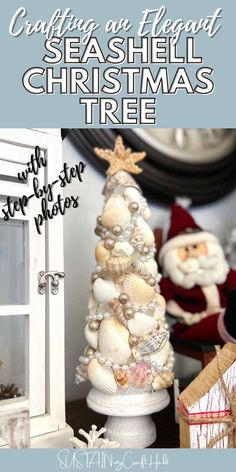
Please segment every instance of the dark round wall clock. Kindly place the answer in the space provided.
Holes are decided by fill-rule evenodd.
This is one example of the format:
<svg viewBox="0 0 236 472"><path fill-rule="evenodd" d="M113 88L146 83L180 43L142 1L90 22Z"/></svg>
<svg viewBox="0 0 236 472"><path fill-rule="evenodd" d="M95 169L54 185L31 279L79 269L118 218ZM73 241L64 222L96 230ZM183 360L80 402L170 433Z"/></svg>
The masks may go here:
<svg viewBox="0 0 236 472"><path fill-rule="evenodd" d="M122 134L126 146L130 147L135 151L143 151L147 152L147 158L140 164L144 172L136 177L147 198L168 204L177 197L188 196L194 204L204 204L217 200L231 192L236 186L236 129L185 129L181 128L169 129L147 128L143 129L137 128L133 129L78 129L62 130L62 135L69 138L87 160L103 174L107 166L105 162L97 158L92 151L94 147L112 148L117 134Z"/></svg>

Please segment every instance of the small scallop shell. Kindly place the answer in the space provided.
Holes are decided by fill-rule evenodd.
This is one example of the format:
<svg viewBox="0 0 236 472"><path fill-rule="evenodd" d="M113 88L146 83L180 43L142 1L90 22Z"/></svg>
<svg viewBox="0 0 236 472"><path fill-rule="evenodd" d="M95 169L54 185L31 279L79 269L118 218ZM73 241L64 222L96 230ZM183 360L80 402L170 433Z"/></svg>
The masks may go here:
<svg viewBox="0 0 236 472"><path fill-rule="evenodd" d="M113 372L111 368L104 365L99 364L98 360L94 358L89 362L87 371L89 380L91 381L92 385L100 391L107 394L115 394L117 390L117 386L116 382L114 378Z"/></svg>
<svg viewBox="0 0 236 472"><path fill-rule="evenodd" d="M85 338L88 343L92 348L96 350L98 346L98 331L91 331L88 324L86 324L84 332Z"/></svg>
<svg viewBox="0 0 236 472"><path fill-rule="evenodd" d="M129 336L129 331L116 320L115 318L111 317L112 318L105 319L101 322L99 330L99 350L104 357L109 360L115 363L122 364L126 363L131 354L131 351L128 340Z"/></svg>
<svg viewBox="0 0 236 472"><path fill-rule="evenodd" d="M127 323L128 324L126 319L124 316L122 304L120 303L118 299L114 299L109 302L109 305L116 319L125 327L127 327Z"/></svg>
<svg viewBox="0 0 236 472"><path fill-rule="evenodd" d="M166 308L166 304L165 300L163 296L159 294L156 294L156 296L157 304L155 305L154 314L155 319L158 320L162 319L164 317Z"/></svg>
<svg viewBox="0 0 236 472"><path fill-rule="evenodd" d="M123 284L123 290L129 297L129 301L134 304L147 304L154 298L155 292L153 288L149 285L141 278L140 277L135 275L136 274L127 274L124 279Z"/></svg>
<svg viewBox="0 0 236 472"><path fill-rule="evenodd" d="M116 381L120 387L127 388L128 388L128 373L121 370L119 370L115 375Z"/></svg>
<svg viewBox="0 0 236 472"><path fill-rule="evenodd" d="M145 245L149 247L153 245L154 243L154 235L150 227L149 226L142 217L138 217L137 220L137 225L141 230L143 234L145 241Z"/></svg>
<svg viewBox="0 0 236 472"><path fill-rule="evenodd" d="M125 272L131 264L131 257L129 256L124 255L124 256L110 256L106 263L106 267L108 271L117 275L118 274L124 274Z"/></svg>
<svg viewBox="0 0 236 472"><path fill-rule="evenodd" d="M121 255L126 254L124 255L130 256L133 254L134 250L132 246L132 245L127 242L116 242L114 247L111 253L114 256Z"/></svg>
<svg viewBox="0 0 236 472"><path fill-rule="evenodd" d="M143 198L140 192L136 189L132 187L128 187L124 192L124 194L125 200L129 202L129 203L134 202L141 204L142 202L142 198Z"/></svg>
<svg viewBox="0 0 236 472"><path fill-rule="evenodd" d="M153 333L154 334L146 335L132 350L132 351L135 357L149 355L152 357L161 351L166 344L167 344L168 338L168 332L164 330L162 334L157 334L157 332Z"/></svg>
<svg viewBox="0 0 236 472"><path fill-rule="evenodd" d="M109 252L104 246L104 242L103 240L99 240L96 245L95 252L96 263L101 264L105 263L109 256Z"/></svg>
<svg viewBox="0 0 236 472"><path fill-rule="evenodd" d="M133 318L128 321L128 328L131 333L139 337L150 333L154 330L155 330L157 326L157 322L153 317L137 312L134 316Z"/></svg>
<svg viewBox="0 0 236 472"><path fill-rule="evenodd" d="M94 282L93 287L93 293L95 298L98 303L105 303L110 301L111 299L119 297L119 293L116 288L115 285L112 280L105 280L101 278L99 278Z"/></svg>
<svg viewBox="0 0 236 472"><path fill-rule="evenodd" d="M111 230L114 225L119 225L122 227L126 227L130 223L131 215L126 204L124 198L119 195L114 195L108 200L104 207L102 217L102 225Z"/></svg>
<svg viewBox="0 0 236 472"><path fill-rule="evenodd" d="M153 390L155 390L155 391L170 387L172 385L174 378L174 373L172 372L164 372L157 374L154 378L152 384Z"/></svg>
<svg viewBox="0 0 236 472"><path fill-rule="evenodd" d="M140 252L143 248L145 240L145 238L141 229L137 227L136 227L133 232L131 238L131 243L134 248L138 251Z"/></svg>

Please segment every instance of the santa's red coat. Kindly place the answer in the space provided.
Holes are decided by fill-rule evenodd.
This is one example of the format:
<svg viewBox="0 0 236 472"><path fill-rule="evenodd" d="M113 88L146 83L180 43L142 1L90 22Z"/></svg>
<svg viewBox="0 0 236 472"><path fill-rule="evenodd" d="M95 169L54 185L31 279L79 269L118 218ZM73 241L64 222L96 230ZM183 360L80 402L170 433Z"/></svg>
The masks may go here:
<svg viewBox="0 0 236 472"><path fill-rule="evenodd" d="M160 282L161 292L167 303L167 313L168 311L168 302L174 300L184 312L192 313L192 316L207 310L207 300L203 290L200 286L195 286L189 290L176 285L168 278L163 277ZM218 328L218 318L220 313L219 309L217 312L206 317L195 323L188 325L183 322L178 322L173 326L174 332L179 338L194 341L202 341L214 343L218 343L222 342L222 338L220 335ZM229 292L236 287L236 271L230 270L224 283L216 286L219 297L218 301L222 310L226 307L227 299Z"/></svg>

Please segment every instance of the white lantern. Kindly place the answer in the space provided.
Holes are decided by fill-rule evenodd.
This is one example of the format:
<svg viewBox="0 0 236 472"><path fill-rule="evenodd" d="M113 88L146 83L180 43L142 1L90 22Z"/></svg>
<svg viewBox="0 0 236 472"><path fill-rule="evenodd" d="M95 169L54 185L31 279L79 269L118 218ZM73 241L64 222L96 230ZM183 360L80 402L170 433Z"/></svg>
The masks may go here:
<svg viewBox="0 0 236 472"><path fill-rule="evenodd" d="M0 412L7 408L8 414L15 410L15 403L30 410L30 431L32 447L70 447L69 439L72 435L72 430L65 422L64 337L64 309L63 272L63 217L58 215L48 221L44 221L40 227L41 235L36 228L35 219L41 212L41 198L35 198L33 187L33 179L37 177L40 188L56 180L62 169L62 152L60 132L55 129L0 129L0 362ZM47 159L47 165L39 169L37 175L29 171L27 180L21 180L17 177L26 170L37 145L40 150L40 158ZM23 200L19 211L19 199L24 195L29 198L27 206ZM54 185L56 198L62 191L58 183ZM15 208L15 214L7 220L7 210ZM0 439L0 446L6 445L6 441Z"/></svg>

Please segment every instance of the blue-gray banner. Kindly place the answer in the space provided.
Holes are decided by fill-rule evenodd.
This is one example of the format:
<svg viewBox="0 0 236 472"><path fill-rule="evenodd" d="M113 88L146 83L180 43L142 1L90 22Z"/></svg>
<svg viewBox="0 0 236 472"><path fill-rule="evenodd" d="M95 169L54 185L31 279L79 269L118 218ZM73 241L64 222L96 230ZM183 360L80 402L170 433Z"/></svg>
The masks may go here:
<svg viewBox="0 0 236 472"><path fill-rule="evenodd" d="M1 7L0 25L2 58L0 98L1 108L0 127L7 127L125 127L147 126L156 127L235 127L236 123L233 101L235 84L234 65L235 2L228 0L209 0L202 2L163 0L159 2L151 0L138 0L134 2L105 0L84 2L77 0L41 2L33 2L29 0L10 0Z"/></svg>
<svg viewBox="0 0 236 472"><path fill-rule="evenodd" d="M214 472L222 472L222 470L234 470L235 464L235 450L173 450L152 449L146 450L138 449L94 450L52 449L50 450L24 450L0 451L0 468L5 472L13 472L20 470L27 472L39 472L46 470L51 472L68 471L85 471L96 472L103 471L122 472L126 471L137 472L166 472L187 471L196 472L210 470L214 470Z"/></svg>

